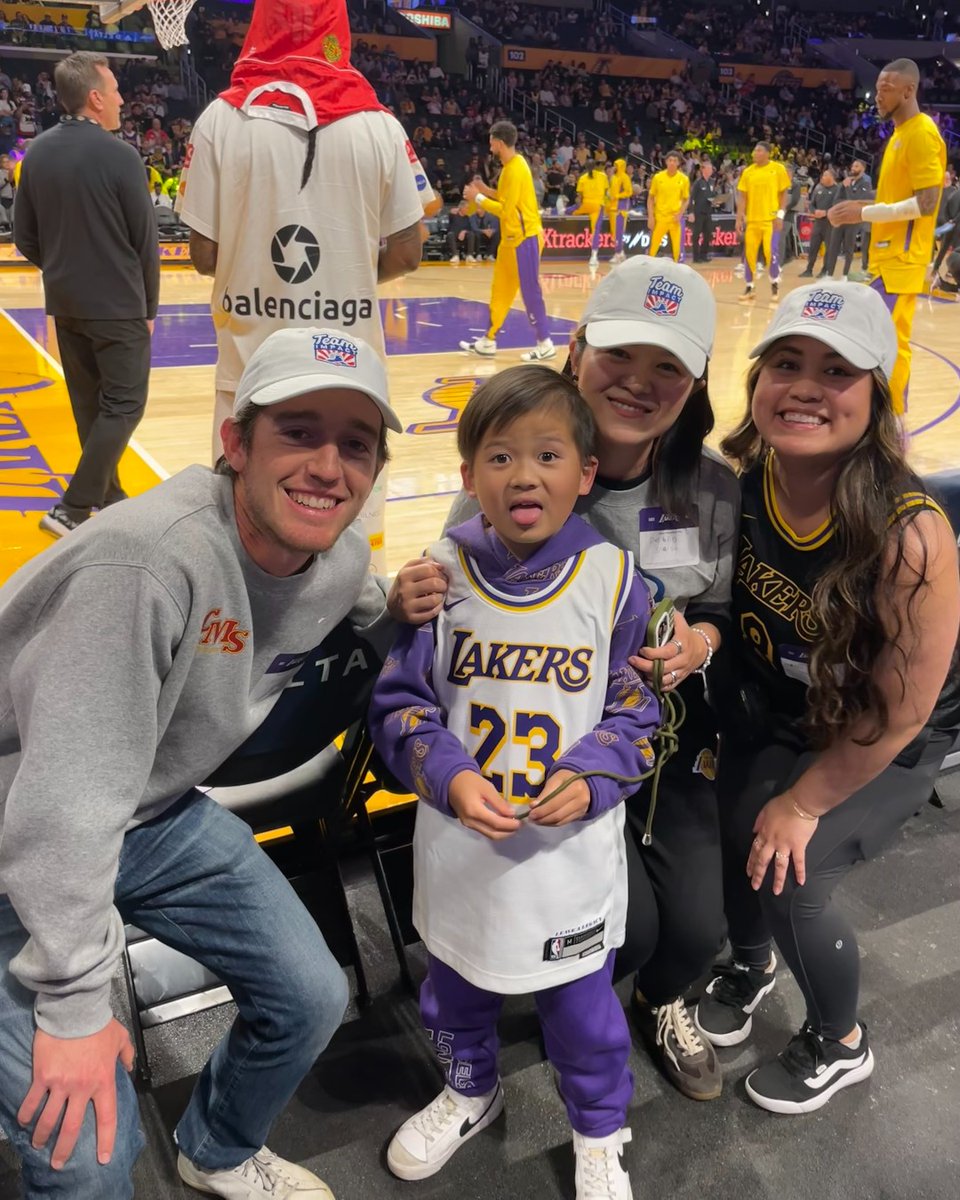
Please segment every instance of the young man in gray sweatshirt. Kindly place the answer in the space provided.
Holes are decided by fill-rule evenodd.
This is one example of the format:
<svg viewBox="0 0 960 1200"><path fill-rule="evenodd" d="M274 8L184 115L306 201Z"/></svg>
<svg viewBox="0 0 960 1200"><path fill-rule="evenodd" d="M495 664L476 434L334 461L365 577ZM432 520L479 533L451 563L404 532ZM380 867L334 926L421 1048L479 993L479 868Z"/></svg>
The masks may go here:
<svg viewBox="0 0 960 1200"><path fill-rule="evenodd" d="M340 1023L348 998L345 979L312 918L240 820L195 789L263 723L308 652L345 617L363 635L384 616L385 592L368 570L369 546L352 524L386 458L386 427L398 430L381 361L368 344L337 329L292 329L275 332L252 356L239 383L234 416L223 424L224 457L216 472L194 465L142 496L103 512L18 571L0 593L0 1123L21 1159L26 1197L132 1198L131 1168L143 1143L133 1085L131 1040L110 1010L110 989L128 921L203 963L233 990L238 1020L204 1068L176 1133L181 1177L203 1192L228 1197L290 1196L302 1200L331 1200L331 1192L311 1173L264 1148L269 1128Z"/></svg>

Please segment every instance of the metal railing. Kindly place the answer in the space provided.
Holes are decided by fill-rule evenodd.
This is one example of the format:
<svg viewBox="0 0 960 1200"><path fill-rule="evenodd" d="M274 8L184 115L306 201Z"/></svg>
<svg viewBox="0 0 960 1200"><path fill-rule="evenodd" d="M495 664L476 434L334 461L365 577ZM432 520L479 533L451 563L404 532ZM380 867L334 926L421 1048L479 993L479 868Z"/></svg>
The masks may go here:
<svg viewBox="0 0 960 1200"><path fill-rule="evenodd" d="M211 93L206 83L193 66L190 56L184 48L180 53L179 58L180 79L187 93L188 98L201 109L206 107L211 99Z"/></svg>

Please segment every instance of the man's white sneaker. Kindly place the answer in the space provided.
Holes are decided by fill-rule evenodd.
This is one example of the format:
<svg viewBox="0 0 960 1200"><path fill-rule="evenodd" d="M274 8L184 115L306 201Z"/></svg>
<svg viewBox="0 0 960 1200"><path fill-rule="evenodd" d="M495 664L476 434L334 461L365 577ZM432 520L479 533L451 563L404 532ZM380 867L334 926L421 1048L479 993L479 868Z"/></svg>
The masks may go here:
<svg viewBox="0 0 960 1200"><path fill-rule="evenodd" d="M604 1138L589 1138L574 1131L573 1138L576 1161L576 1200L632 1200L633 1196L629 1178L622 1159L622 1146L632 1140L632 1132L628 1127Z"/></svg>
<svg viewBox="0 0 960 1200"><path fill-rule="evenodd" d="M469 263L475 261L475 256L468 253L465 257L465 261Z"/></svg>
<svg viewBox="0 0 960 1200"><path fill-rule="evenodd" d="M523 353L521 356L522 361L527 362L535 362L550 359L556 357L556 349L550 338L537 342L535 349Z"/></svg>
<svg viewBox="0 0 960 1200"><path fill-rule="evenodd" d="M588 262L588 266L592 268L598 267L599 263L599 257L597 252L592 252Z"/></svg>
<svg viewBox="0 0 960 1200"><path fill-rule="evenodd" d="M447 1086L436 1099L404 1123L391 1140L387 1153L387 1162L392 1173L401 1179L410 1181L426 1179L439 1171L464 1143L491 1124L504 1111L503 1085L498 1081L496 1089L481 1096L458 1092Z"/></svg>
<svg viewBox="0 0 960 1200"><path fill-rule="evenodd" d="M452 255L449 261L452 264L459 264L460 260L460 255Z"/></svg>
<svg viewBox="0 0 960 1200"><path fill-rule="evenodd" d="M469 352L474 352L482 356L491 357L496 354L497 346L496 340L485 337L480 337L472 341L463 340L458 343L461 350Z"/></svg>
<svg viewBox="0 0 960 1200"><path fill-rule="evenodd" d="M196 1166L181 1152L178 1157L177 1168L181 1179L191 1187L200 1192L233 1200L255 1200L267 1196L274 1200L335 1200L332 1191L313 1173L298 1165L282 1159L264 1147L259 1152L233 1169L208 1171Z"/></svg>
<svg viewBox="0 0 960 1200"><path fill-rule="evenodd" d="M621 251L614 254L611 258L611 265L618 265L625 261L626 256L624 252Z"/></svg>

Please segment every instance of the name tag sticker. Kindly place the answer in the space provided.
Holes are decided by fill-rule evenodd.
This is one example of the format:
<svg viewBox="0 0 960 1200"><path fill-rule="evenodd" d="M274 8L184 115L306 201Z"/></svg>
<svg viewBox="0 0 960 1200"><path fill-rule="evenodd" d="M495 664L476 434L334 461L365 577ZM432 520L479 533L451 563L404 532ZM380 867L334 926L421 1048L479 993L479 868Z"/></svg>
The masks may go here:
<svg viewBox="0 0 960 1200"><path fill-rule="evenodd" d="M810 680L808 652L801 647L780 645L778 648L780 656L781 667L785 675L793 679L809 685Z"/></svg>
<svg viewBox="0 0 960 1200"><path fill-rule="evenodd" d="M666 513L660 508L648 508L639 511L638 562L641 567L650 569L696 565L700 561L699 524L689 524L690 518L679 519Z"/></svg>

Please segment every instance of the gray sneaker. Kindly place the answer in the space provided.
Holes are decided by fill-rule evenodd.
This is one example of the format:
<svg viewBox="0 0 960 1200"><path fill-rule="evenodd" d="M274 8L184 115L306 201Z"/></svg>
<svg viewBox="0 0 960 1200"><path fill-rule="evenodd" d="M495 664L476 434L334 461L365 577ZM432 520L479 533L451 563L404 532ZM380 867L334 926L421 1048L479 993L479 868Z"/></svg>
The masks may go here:
<svg viewBox="0 0 960 1200"><path fill-rule="evenodd" d="M684 1095L691 1099L704 1101L718 1098L722 1090L722 1076L716 1053L710 1042L700 1036L693 1023L685 1002L680 998L669 1004L652 1007L634 990L633 1009L636 1024L652 1055L669 1081Z"/></svg>

